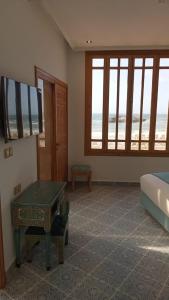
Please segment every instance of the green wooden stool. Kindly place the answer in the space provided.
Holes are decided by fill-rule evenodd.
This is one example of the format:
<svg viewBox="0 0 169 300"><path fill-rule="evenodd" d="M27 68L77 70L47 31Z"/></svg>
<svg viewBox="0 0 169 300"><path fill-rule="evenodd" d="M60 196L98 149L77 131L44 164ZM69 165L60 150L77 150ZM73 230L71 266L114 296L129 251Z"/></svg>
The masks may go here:
<svg viewBox="0 0 169 300"><path fill-rule="evenodd" d="M76 177L86 177L87 179L89 191L91 191L91 178L92 174L91 167L88 165L72 165L71 170L72 187L73 192L75 189L75 183Z"/></svg>

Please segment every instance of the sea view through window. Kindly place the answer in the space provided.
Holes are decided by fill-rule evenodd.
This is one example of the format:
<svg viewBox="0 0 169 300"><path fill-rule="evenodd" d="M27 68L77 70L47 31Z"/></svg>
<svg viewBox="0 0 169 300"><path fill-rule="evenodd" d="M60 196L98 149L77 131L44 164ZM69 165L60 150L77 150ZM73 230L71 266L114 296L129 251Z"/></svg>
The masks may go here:
<svg viewBox="0 0 169 300"><path fill-rule="evenodd" d="M168 137L169 133L169 122L168 118L169 104L169 53L148 52L143 55L132 52L125 55L125 51L116 54L106 51L103 53L97 53L87 52L86 57L86 121L85 148L87 153L94 154L126 154L156 154L169 153Z"/></svg>

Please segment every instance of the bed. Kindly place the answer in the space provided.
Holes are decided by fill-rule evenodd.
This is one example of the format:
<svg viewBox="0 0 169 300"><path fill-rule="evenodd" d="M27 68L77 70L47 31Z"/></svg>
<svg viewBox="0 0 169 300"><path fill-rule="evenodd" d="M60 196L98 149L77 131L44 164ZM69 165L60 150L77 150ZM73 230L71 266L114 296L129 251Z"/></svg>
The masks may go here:
<svg viewBox="0 0 169 300"><path fill-rule="evenodd" d="M162 173L156 173L148 174L141 176L140 182L141 186L141 198L140 200L142 205L168 232L169 230L169 172L166 172Z"/></svg>

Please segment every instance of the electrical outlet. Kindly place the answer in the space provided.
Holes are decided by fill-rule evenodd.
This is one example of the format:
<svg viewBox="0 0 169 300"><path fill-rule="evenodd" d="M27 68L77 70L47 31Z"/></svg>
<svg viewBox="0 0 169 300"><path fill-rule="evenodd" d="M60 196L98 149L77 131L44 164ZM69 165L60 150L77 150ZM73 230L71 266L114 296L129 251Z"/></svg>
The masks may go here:
<svg viewBox="0 0 169 300"><path fill-rule="evenodd" d="M10 153L9 148L5 148L4 151L4 158L6 159L10 157Z"/></svg>
<svg viewBox="0 0 169 300"><path fill-rule="evenodd" d="M10 147L4 149L4 158L6 159L12 156L13 156L13 149L10 145Z"/></svg>
<svg viewBox="0 0 169 300"><path fill-rule="evenodd" d="M18 193L21 193L21 184L18 184Z"/></svg>
<svg viewBox="0 0 169 300"><path fill-rule="evenodd" d="M14 188L14 195L17 195L18 191L18 189L16 185Z"/></svg>
<svg viewBox="0 0 169 300"><path fill-rule="evenodd" d="M21 184L19 184L15 186L14 189L14 195L16 195L20 193L21 193Z"/></svg>
<svg viewBox="0 0 169 300"><path fill-rule="evenodd" d="M13 156L13 148L11 147L9 147L9 153L10 157Z"/></svg>

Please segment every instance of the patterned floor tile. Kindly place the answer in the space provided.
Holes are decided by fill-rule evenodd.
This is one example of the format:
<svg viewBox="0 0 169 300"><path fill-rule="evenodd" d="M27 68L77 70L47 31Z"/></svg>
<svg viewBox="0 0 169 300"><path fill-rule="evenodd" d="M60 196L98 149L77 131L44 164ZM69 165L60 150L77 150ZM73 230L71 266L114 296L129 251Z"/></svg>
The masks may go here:
<svg viewBox="0 0 169 300"><path fill-rule="evenodd" d="M132 234L132 233L137 227L138 226L137 223L133 222L129 220L124 219L126 218L121 218L111 227L115 230L113 231L117 233L122 233L126 235Z"/></svg>
<svg viewBox="0 0 169 300"><path fill-rule="evenodd" d="M169 246L164 246L159 243L157 244L155 240L155 244L154 244L149 247L149 252L148 250L147 256L151 259L159 260L169 264Z"/></svg>
<svg viewBox="0 0 169 300"><path fill-rule="evenodd" d="M76 226L80 228L82 226L89 222L90 222L90 218L84 217L80 215L76 214L74 214L74 215L70 217L69 224L74 226L75 228Z"/></svg>
<svg viewBox="0 0 169 300"><path fill-rule="evenodd" d="M43 281L41 281L40 284L37 285L23 296L20 298L18 299L23 300L41 300L39 299L48 300L62 300L66 299L66 295L58 290L58 289L50 285Z"/></svg>
<svg viewBox="0 0 169 300"><path fill-rule="evenodd" d="M71 229L69 234L69 238L71 242L72 243L80 247L84 246L93 238L91 234L87 232L85 232L83 228L82 230Z"/></svg>
<svg viewBox="0 0 169 300"><path fill-rule="evenodd" d="M118 208L125 210L126 214L128 212L135 207L136 207L137 203L138 203L137 200L133 201L127 200L127 196L125 195L122 196L124 197L121 197L120 201L119 201L114 204L115 207Z"/></svg>
<svg viewBox="0 0 169 300"><path fill-rule="evenodd" d="M160 294L159 293L159 298L157 299L162 300L168 300L169 298L169 287L167 286L165 286L162 290Z"/></svg>
<svg viewBox="0 0 169 300"><path fill-rule="evenodd" d="M119 247L109 255L109 259L113 259L111 260L122 265L130 269L133 269L136 265L142 259L143 255L143 253L138 251L137 249L129 249L121 247Z"/></svg>
<svg viewBox="0 0 169 300"><path fill-rule="evenodd" d="M125 249L129 249L135 252L137 252L141 255L144 256L148 254L149 250L149 245L150 245L152 244L147 241L148 240L143 240L143 242L139 239L137 240L133 239L133 236L131 236L126 239L122 241L122 242L119 246Z"/></svg>
<svg viewBox="0 0 169 300"><path fill-rule="evenodd" d="M1 291L0 292L0 300L8 300L12 298L9 298L5 292Z"/></svg>
<svg viewBox="0 0 169 300"><path fill-rule="evenodd" d="M53 273L46 277L46 280L50 283L51 283L55 286L61 290L66 293L70 293L76 286L78 284L83 280L86 275L84 272L75 266L70 265L65 262L64 265L60 265Z"/></svg>
<svg viewBox="0 0 169 300"><path fill-rule="evenodd" d="M137 266L135 270L137 272L141 272L144 277L144 279L148 279L148 280L152 279L157 281L159 285L161 285L162 286L169 275L169 268L168 264L164 263L165 262L155 260L154 258L150 258L149 256L145 256Z"/></svg>
<svg viewBox="0 0 169 300"><path fill-rule="evenodd" d="M162 233L162 236L158 237L153 243L153 246L155 246L160 249L161 248L165 248L166 250L169 249L169 235L166 231L163 235Z"/></svg>
<svg viewBox="0 0 169 300"><path fill-rule="evenodd" d="M75 203L74 205L74 202L71 202L70 205L70 217L71 217L75 214L76 214L85 207L84 206L84 205L79 204L81 203Z"/></svg>
<svg viewBox="0 0 169 300"><path fill-rule="evenodd" d="M152 225L152 228L161 228L162 231L163 229L163 227L159 224L161 223L158 223L156 219L154 219L148 212L149 218L148 217L144 223L149 229Z"/></svg>
<svg viewBox="0 0 169 300"><path fill-rule="evenodd" d="M135 198L133 202L132 200L132 195L128 200L128 196L126 200L125 198L123 202L123 199L120 203L122 208L126 210L127 211L133 209L135 206L136 208L137 202L136 200L135 202Z"/></svg>
<svg viewBox="0 0 169 300"><path fill-rule="evenodd" d="M105 229L106 228L102 225L104 224L99 223L94 220L94 221L91 220L90 222L83 226L83 228L81 228L81 230L84 234L86 233L87 235L93 237L91 238L98 236L96 235L100 235ZM107 226L106 227L107 229Z"/></svg>
<svg viewBox="0 0 169 300"><path fill-rule="evenodd" d="M87 207L83 209L78 212L78 216L80 216L84 217L88 219L92 219L92 220L101 214L99 211L91 209L90 207Z"/></svg>
<svg viewBox="0 0 169 300"><path fill-rule="evenodd" d="M151 225L152 226L147 225L144 221L144 223L138 226L136 231L133 233L136 235L140 235L146 237L146 235L148 239L154 240L161 236L163 234L163 230L162 230L161 226Z"/></svg>
<svg viewBox="0 0 169 300"><path fill-rule="evenodd" d="M109 207L109 205L104 205L104 203L103 202L99 203L101 202L93 202L95 203L91 203L89 207L91 209L100 213L104 213Z"/></svg>
<svg viewBox="0 0 169 300"><path fill-rule="evenodd" d="M143 208L137 206L137 207L129 211L125 216L126 219L131 220L139 224L140 223L147 219L148 218L148 214L146 212Z"/></svg>
<svg viewBox="0 0 169 300"><path fill-rule="evenodd" d="M85 281L82 282L79 286L72 294L72 295L75 299L86 300L108 300L112 295L115 291L115 290L113 287L108 285L103 282L91 277L87 277Z"/></svg>
<svg viewBox="0 0 169 300"><path fill-rule="evenodd" d="M114 244L111 240L105 239L103 236L102 238L98 236L98 237L94 239L87 244L84 249L90 251L94 254L102 256L104 258L106 256L110 255L110 254L114 249Z"/></svg>
<svg viewBox="0 0 169 300"><path fill-rule="evenodd" d="M52 245L52 269L48 273L45 268L45 248L43 243L39 244L34 250L34 256L32 264L25 263L20 269L11 268L8 277L6 290L0 294L0 299L7 300L9 295L10 299L39 299L94 300L129 300L136 299L143 300L148 299L169 300L169 235L144 209L139 203L140 191L139 186L128 184L93 184L92 190L89 194L86 184L78 184L74 193L70 189L66 192L66 196L69 200L71 213L70 218L69 238L70 242L65 248L65 262L62 266L58 264L58 258L56 254L56 248Z"/></svg>
<svg viewBox="0 0 169 300"><path fill-rule="evenodd" d="M118 246L121 243L125 240L126 240L127 237L125 233L124 232L119 230L119 229L112 226L110 226L108 227L98 235L101 236L103 239L112 240L113 243Z"/></svg>
<svg viewBox="0 0 169 300"><path fill-rule="evenodd" d="M116 220L124 216L125 214L126 216L126 211L120 207L118 207L114 205L110 207L106 210L106 213L110 215L111 217L112 215L112 218L116 219Z"/></svg>
<svg viewBox="0 0 169 300"><path fill-rule="evenodd" d="M119 287L123 281L128 275L130 271L129 270L129 269L121 265L116 263L109 259L106 259L103 263L96 268L92 274L92 276L99 279L100 280L102 280L107 283L115 287Z"/></svg>
<svg viewBox="0 0 169 300"><path fill-rule="evenodd" d="M84 248L78 252L78 255L74 255L69 259L68 260L69 263L75 266L76 266L82 270L86 272L92 272L93 269L99 264L103 261L103 257L99 255L93 254L93 253L88 251Z"/></svg>
<svg viewBox="0 0 169 300"><path fill-rule="evenodd" d="M64 252L64 260L68 259L70 257L79 251L81 247L77 245L71 243L71 242L65 247Z"/></svg>
<svg viewBox="0 0 169 300"><path fill-rule="evenodd" d="M93 219L98 223L103 224L103 226L110 226L116 222L117 220L118 219L114 217L106 212L101 214L95 218Z"/></svg>
<svg viewBox="0 0 169 300"><path fill-rule="evenodd" d="M114 294L116 295L112 296L114 297L110 299L112 300L130 300L134 299L132 298L128 295L124 293L118 291L118 292Z"/></svg>
<svg viewBox="0 0 169 300"><path fill-rule="evenodd" d="M58 257L56 247L53 247L51 251L52 252L51 257L51 266L52 266L50 271L47 271L46 269L46 265L45 260L46 262L45 256L45 252L41 251L42 252L37 253L34 255L31 263L27 262L25 262L25 265L31 270L39 275L39 276L44 277L55 269L58 265Z"/></svg>
<svg viewBox="0 0 169 300"><path fill-rule="evenodd" d="M123 292L127 294L135 299L144 300L142 299L147 299L152 300L156 299L159 293L159 289L157 284L156 286L156 282L145 280L144 276L139 274L135 272L132 272L124 282L121 287L121 291L123 294Z"/></svg>
<svg viewBox="0 0 169 300"><path fill-rule="evenodd" d="M16 298L20 296L35 284L38 283L39 279L39 277L29 271L30 270L23 265L19 269L15 267L13 268L8 272L7 281L6 291L11 297Z"/></svg>

